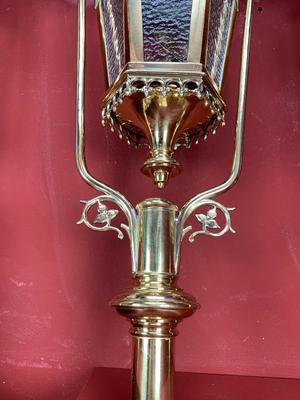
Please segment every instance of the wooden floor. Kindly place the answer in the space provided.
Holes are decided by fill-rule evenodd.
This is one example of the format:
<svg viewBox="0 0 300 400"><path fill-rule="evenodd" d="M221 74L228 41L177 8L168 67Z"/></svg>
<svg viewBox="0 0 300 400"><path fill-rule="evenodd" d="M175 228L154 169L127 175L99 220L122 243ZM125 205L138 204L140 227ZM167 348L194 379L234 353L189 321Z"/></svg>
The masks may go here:
<svg viewBox="0 0 300 400"><path fill-rule="evenodd" d="M177 373L175 385L175 400L271 400L300 400L300 380L292 379L270 378L217 375L213 375L189 373ZM120 369L96 368L94 371L88 384L81 393L77 400L130 400L130 371Z"/></svg>

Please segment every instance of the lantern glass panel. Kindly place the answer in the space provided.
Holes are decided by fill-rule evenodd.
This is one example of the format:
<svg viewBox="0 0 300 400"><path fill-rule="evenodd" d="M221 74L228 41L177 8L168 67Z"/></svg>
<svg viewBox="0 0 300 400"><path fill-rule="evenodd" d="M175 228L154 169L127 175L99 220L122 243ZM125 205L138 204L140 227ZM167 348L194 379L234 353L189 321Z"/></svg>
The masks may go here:
<svg viewBox="0 0 300 400"><path fill-rule="evenodd" d="M101 0L100 7L104 40L104 45L106 54L107 70L109 85L113 83L125 65L125 56L124 33L124 13L123 0Z"/></svg>
<svg viewBox="0 0 300 400"><path fill-rule="evenodd" d="M211 0L211 3L209 17L209 21L208 40L206 58L206 66L210 76L219 88L221 87L230 40L231 32L233 25L236 8L236 0Z"/></svg>
<svg viewBox="0 0 300 400"><path fill-rule="evenodd" d="M187 57L189 40L192 5L193 0L142 0L142 13L144 41L144 60L150 62L187 62Z"/></svg>

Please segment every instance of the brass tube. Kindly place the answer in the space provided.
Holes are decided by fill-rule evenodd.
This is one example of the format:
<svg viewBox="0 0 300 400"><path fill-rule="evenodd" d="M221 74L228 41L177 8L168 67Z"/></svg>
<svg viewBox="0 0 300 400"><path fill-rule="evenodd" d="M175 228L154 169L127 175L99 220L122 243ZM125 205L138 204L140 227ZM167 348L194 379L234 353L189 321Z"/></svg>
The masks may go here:
<svg viewBox="0 0 300 400"><path fill-rule="evenodd" d="M177 207L173 204L165 200L152 198L146 200L138 205L137 209L139 213L139 250L140 256L137 274L134 274L134 283L132 287L115 298L112 302L118 313L127 318L132 325L131 332L133 339L134 354L133 365L132 400L173 400L174 352L174 343L177 323L195 312L198 307L196 300L176 286L177 277L174 271L173 249L174 225Z"/></svg>
<svg viewBox="0 0 300 400"><path fill-rule="evenodd" d="M173 360L174 356L174 338L152 338L133 336L134 357L132 375L132 391L131 400L173 400L173 390L174 364Z"/></svg>
<svg viewBox="0 0 300 400"><path fill-rule="evenodd" d="M138 238L139 242L139 251L138 274L174 274L173 246L174 244L174 224L177 208L175 205L161 199L148 199L137 206L139 213L139 221L140 229Z"/></svg>

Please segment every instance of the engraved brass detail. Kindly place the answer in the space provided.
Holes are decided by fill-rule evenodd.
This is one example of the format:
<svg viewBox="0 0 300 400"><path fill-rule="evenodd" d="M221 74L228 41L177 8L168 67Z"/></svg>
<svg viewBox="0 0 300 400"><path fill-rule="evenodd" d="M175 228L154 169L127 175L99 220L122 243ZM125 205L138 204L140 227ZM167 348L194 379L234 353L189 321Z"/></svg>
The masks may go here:
<svg viewBox="0 0 300 400"><path fill-rule="evenodd" d="M205 140L210 133L215 134L218 126L225 124L225 104L201 64L191 70L190 65L182 63L180 73L175 76L172 72L164 71L165 66L159 63L154 64L148 63L136 63L127 66L119 79L111 89L105 99L102 114L102 125L108 123L112 131L117 133L120 138L126 137L128 144L133 144L137 147L145 145L150 149L150 156L145 162L141 170L146 175L152 177L154 182L160 189L164 188L169 178L178 175L181 170L180 164L173 158L175 150L180 146L190 147L193 143L197 143L202 136Z"/></svg>

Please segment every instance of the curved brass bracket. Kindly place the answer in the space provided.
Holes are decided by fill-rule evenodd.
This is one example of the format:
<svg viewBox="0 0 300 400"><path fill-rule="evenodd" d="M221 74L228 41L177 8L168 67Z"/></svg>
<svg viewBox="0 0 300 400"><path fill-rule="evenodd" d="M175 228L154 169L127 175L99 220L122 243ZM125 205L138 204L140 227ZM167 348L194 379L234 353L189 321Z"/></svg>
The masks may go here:
<svg viewBox="0 0 300 400"><path fill-rule="evenodd" d="M240 78L237 111L235 134L234 152L231 171L227 180L221 184L196 195L189 200L181 209L178 216L176 226L174 252L174 257L177 273L179 269L179 262L180 246L184 232L184 225L187 219L196 209L202 205L203 201L221 194L230 189L236 182L239 176L241 169L245 116L247 84L249 63L249 59L251 36L252 10L253 6L253 0L248 0L246 10L241 58Z"/></svg>
<svg viewBox="0 0 300 400"><path fill-rule="evenodd" d="M235 136L234 152L231 171L227 180L223 183L207 190L194 196L182 207L176 219L174 238L174 254L175 270L178 274L179 264L180 247L184 234L190 229L184 227L187 218L198 208L204 204L213 204L211 198L216 196L226 191L232 187L237 180L241 170L243 141L245 114L247 82L248 73L253 0L247 0L247 5L245 21L241 60L241 65ZM78 23L78 49L77 72L76 135L76 157L77 167L82 177L87 183L105 196L109 196L109 201L116 203L126 216L128 221L128 231L130 238L132 259L133 273L137 273L138 247L138 216L136 211L127 198L120 193L104 183L94 178L89 172L86 165L84 147L85 137L84 114L85 39L85 0L79 0ZM224 212L226 217L230 210L219 203L215 203L220 210ZM103 227L95 229L97 230L115 230L109 223ZM204 230L196 232L190 238L191 242L197 234L210 234ZM213 236L220 236L219 232L210 235ZM89 226L85 219L81 221ZM88 203L96 204L91 199ZM231 230L231 225L227 225L230 227L226 231Z"/></svg>
<svg viewBox="0 0 300 400"><path fill-rule="evenodd" d="M96 231L112 231L116 232L119 239L123 239L124 235L120 228L123 228L129 235L130 239L129 228L126 224L121 224L119 229L118 227L112 225L111 222L117 215L119 211L114 209L108 209L108 207L103 203L107 201L111 202L115 202L113 197L106 195L100 195L95 198L88 201L80 201L84 204L84 208L80 219L76 224L84 224L90 229ZM92 207L97 206L97 215L92 224L88 216L90 208L94 208Z"/></svg>
<svg viewBox="0 0 300 400"><path fill-rule="evenodd" d="M222 236L228 232L236 233L234 229L232 228L230 212L236 209L234 208L228 208L217 202L213 200L209 199L203 199L198 207L209 205L213 207L205 214L195 214L196 218L201 225L202 225L202 229L194 232L190 234L189 238L189 242L194 242L196 236L201 235L205 235L209 236L218 237ZM225 224L223 228L220 227L216 219L218 215L217 210L221 211L225 218ZM182 235L182 239L186 234L186 233L191 231L193 228L192 226L188 226L183 229ZM216 229L216 232L212 231Z"/></svg>
<svg viewBox="0 0 300 400"><path fill-rule="evenodd" d="M76 118L76 161L79 172L83 179L91 186L98 191L106 195L109 200L117 204L124 213L128 221L130 236L133 271L136 271L137 267L137 251L136 247L137 223L137 215L135 209L127 199L122 194L105 184L94 178L89 172L86 165L85 156L85 132L84 109L84 90L85 68L85 36L86 32L85 11L85 0L79 0L78 17L78 41L77 76Z"/></svg>

